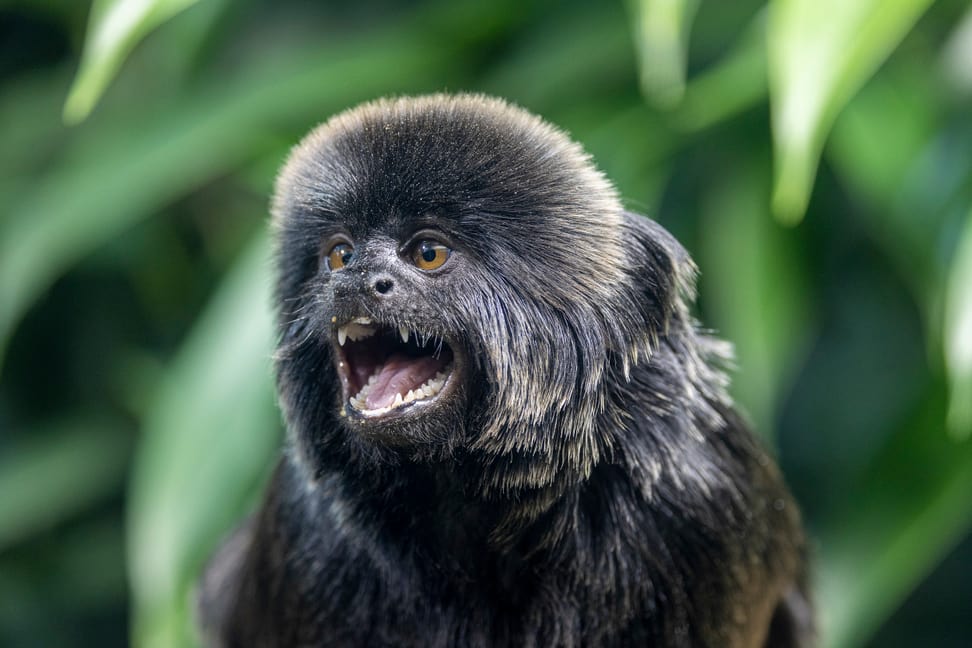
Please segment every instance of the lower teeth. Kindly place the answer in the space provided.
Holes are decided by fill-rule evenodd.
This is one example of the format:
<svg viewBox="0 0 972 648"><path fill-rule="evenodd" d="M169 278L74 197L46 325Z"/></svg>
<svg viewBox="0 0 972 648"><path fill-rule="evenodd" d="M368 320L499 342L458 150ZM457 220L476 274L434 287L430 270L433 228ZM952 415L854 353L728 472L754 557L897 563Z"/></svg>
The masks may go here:
<svg viewBox="0 0 972 648"><path fill-rule="evenodd" d="M368 409L366 400L377 379L377 373L372 376L364 387L354 396L349 399L350 404L357 410L374 414L381 414L411 402L429 399L437 395L441 390L448 375L448 369L439 372L420 387L410 390L404 395L400 393L396 395L392 405L372 410Z"/></svg>

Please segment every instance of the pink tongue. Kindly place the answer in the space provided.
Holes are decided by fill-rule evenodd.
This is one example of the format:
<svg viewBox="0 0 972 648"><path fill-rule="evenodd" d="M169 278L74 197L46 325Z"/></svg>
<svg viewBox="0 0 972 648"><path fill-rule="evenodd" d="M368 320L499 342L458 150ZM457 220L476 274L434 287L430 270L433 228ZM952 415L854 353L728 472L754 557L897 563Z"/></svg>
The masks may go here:
<svg viewBox="0 0 972 648"><path fill-rule="evenodd" d="M421 386L438 372L444 364L443 360L429 356L417 357L410 357L403 354L393 354L385 362L379 371L377 380L372 387L366 398L366 405L368 409L377 409L391 406L395 399L396 393L404 395L410 390Z"/></svg>

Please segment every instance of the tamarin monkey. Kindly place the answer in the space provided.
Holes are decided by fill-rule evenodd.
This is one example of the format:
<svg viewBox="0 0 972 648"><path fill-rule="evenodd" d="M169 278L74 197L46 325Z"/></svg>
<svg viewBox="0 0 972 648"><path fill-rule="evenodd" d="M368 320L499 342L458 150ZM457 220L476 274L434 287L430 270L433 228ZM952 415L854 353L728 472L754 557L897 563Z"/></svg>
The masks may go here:
<svg viewBox="0 0 972 648"><path fill-rule="evenodd" d="M479 95L434 95L374 101L337 115L313 131L293 150L277 181L274 203L279 341L276 356L277 385L288 432L284 451L259 510L227 541L209 565L199 593L203 632L210 645L228 647L365 646L484 647L610 646L742 648L811 646L815 635L800 514L775 465L738 416L727 392L728 345L700 329L690 314L696 268L683 247L657 223L623 209L616 191L580 146L543 120L503 101Z"/></svg>

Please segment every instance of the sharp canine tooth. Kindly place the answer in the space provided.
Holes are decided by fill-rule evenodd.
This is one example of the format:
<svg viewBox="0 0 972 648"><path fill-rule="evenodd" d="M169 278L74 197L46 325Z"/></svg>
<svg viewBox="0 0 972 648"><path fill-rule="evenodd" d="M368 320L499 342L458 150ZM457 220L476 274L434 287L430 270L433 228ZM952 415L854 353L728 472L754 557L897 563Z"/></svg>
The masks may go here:
<svg viewBox="0 0 972 648"><path fill-rule="evenodd" d="M392 407L396 407L402 405L403 403L403 398L400 392L395 397Z"/></svg>
<svg viewBox="0 0 972 648"><path fill-rule="evenodd" d="M348 333L346 327L339 327L337 333L338 341L340 346L344 345L348 336Z"/></svg>
<svg viewBox="0 0 972 648"><path fill-rule="evenodd" d="M406 326L399 326L399 331L402 342L407 343L409 338L409 332Z"/></svg>

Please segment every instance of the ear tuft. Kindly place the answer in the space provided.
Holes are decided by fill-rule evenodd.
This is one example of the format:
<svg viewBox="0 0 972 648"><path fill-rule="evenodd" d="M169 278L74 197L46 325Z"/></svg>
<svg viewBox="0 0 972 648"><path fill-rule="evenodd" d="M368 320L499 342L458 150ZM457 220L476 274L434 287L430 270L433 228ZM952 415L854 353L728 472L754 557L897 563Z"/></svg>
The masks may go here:
<svg viewBox="0 0 972 648"><path fill-rule="evenodd" d="M630 212L624 212L622 222L624 246L628 254L628 273L632 283L632 289L641 293L633 296L635 303L641 303L655 336L667 334L669 326L676 320L689 323L688 309L695 299L695 284L697 268L686 250L670 233L657 223L646 217Z"/></svg>

